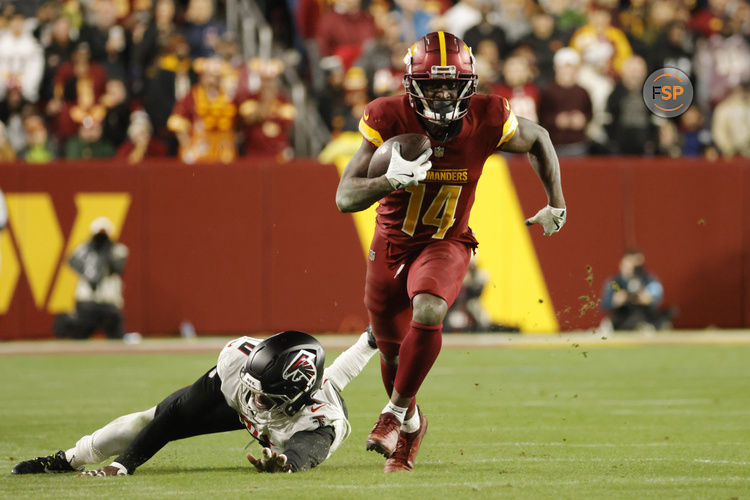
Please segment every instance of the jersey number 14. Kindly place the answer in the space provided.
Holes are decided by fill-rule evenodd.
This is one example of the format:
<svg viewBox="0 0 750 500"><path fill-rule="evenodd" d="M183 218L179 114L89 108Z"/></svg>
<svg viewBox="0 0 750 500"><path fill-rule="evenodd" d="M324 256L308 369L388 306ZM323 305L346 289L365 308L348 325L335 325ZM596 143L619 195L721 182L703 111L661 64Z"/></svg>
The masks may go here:
<svg viewBox="0 0 750 500"><path fill-rule="evenodd" d="M443 185L427 209L421 221L423 224L437 227L436 232L431 236L435 239L443 239L448 231L455 221L455 211L462 187L453 185ZM417 225L425 195L426 184L417 184L419 185L406 187L405 191L409 192L410 196L405 218L401 230L408 235L413 236Z"/></svg>

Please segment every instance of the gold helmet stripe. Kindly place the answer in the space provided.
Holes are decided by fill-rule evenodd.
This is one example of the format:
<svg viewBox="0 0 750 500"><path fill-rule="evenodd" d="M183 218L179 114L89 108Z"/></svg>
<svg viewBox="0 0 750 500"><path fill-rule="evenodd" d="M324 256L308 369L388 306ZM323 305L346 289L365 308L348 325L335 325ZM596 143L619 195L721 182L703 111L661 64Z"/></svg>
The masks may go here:
<svg viewBox="0 0 750 500"><path fill-rule="evenodd" d="M440 59L440 66L447 66L447 55L446 46L445 35L443 31L439 31L438 34L439 39Z"/></svg>

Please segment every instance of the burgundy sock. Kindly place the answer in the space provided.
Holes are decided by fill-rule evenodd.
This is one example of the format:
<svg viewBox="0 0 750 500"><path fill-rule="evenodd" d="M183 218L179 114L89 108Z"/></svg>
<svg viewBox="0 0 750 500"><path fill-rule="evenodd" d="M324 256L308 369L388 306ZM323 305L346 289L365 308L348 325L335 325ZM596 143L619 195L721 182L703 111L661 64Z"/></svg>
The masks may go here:
<svg viewBox="0 0 750 500"><path fill-rule="evenodd" d="M411 321L410 329L401 346L399 356L399 364L394 386L400 396L415 396L437 357L440 351L442 343L442 324L432 325L423 324ZM410 408L415 404L413 399Z"/></svg>
<svg viewBox="0 0 750 500"><path fill-rule="evenodd" d="M380 352L381 377L388 396L391 396L397 369L397 364L389 364L384 361L384 357L389 359L396 360L398 359L400 345L398 343L386 341L377 340L378 349Z"/></svg>

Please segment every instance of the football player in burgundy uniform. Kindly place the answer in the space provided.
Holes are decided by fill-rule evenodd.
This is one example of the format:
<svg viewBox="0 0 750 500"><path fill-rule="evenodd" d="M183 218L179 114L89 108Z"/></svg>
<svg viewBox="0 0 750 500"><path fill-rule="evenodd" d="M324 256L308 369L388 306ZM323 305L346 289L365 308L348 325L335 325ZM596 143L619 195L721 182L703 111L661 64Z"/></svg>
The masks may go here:
<svg viewBox="0 0 750 500"><path fill-rule="evenodd" d="M263 340L243 336L228 343L219 354L217 365L191 385L177 391L150 409L122 416L81 439L69 450L19 463L11 471L15 474L26 474L79 471L83 476L110 476L131 474L170 441L203 434L245 429L263 446L260 458L247 453L247 458L259 472L296 472L314 467L326 459L350 434L346 405L339 393L363 368L377 350L369 328L354 345L339 355L331 366L324 370L325 353L319 341L304 332L286 331ZM109 457L117 457L110 465L83 472L84 465L100 463Z"/></svg>
<svg viewBox="0 0 750 500"><path fill-rule="evenodd" d="M369 254L364 298L381 357L382 378L390 399L367 439L367 448L387 456L385 471L411 470L428 422L416 406L415 395L440 351L443 318L459 292L472 253L477 244L468 222L476 187L486 159L497 150L515 153L529 153L529 160L542 181L549 203L525 223L540 223L546 236L559 231L567 219L557 157L546 130L532 122L515 116L507 100L499 96L475 94L477 79L472 51L462 40L447 32L430 32L407 50L403 95L378 98L367 105L359 127L364 141L343 172L336 195L337 207L343 212L361 211L379 200L376 228ZM386 174L368 179L369 162L377 147L395 135L417 133L428 135L432 148L413 161L403 160L395 143Z"/></svg>

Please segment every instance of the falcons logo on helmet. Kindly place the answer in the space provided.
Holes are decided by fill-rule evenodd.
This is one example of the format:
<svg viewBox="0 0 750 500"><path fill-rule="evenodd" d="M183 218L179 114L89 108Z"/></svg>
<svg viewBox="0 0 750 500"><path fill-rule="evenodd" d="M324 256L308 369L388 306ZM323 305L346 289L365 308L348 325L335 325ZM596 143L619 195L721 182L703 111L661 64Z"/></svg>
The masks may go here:
<svg viewBox="0 0 750 500"><path fill-rule="evenodd" d="M313 353L305 350L301 350L286 368L282 375L283 378L295 382L302 380L309 386L316 378L317 374L316 365L315 367L316 355Z"/></svg>

